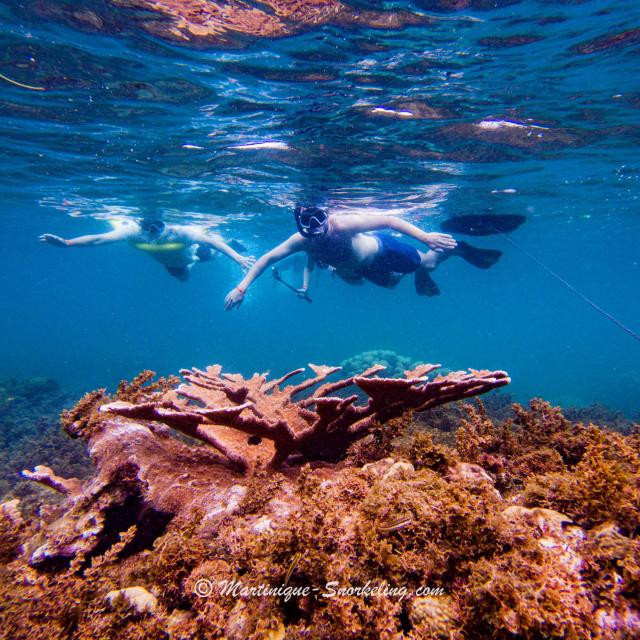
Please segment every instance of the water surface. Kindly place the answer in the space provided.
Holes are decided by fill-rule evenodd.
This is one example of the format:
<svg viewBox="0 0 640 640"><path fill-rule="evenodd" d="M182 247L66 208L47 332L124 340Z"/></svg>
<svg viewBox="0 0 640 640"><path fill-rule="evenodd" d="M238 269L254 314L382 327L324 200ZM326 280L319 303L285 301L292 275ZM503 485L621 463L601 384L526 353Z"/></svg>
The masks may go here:
<svg viewBox="0 0 640 640"><path fill-rule="evenodd" d="M241 308L225 314L222 299L242 276L237 266L221 257L196 267L188 284L173 280L154 261L124 245L65 251L39 244L36 237L44 231L67 237L108 230L107 217L161 214L169 221L206 224L259 255L294 232L291 210L296 201L316 199L335 209L357 208L398 214L426 229L436 229L448 216L490 213L523 214L528 220L511 238L634 331L640 330L639 262L640 123L640 5L632 1L474 3L461 0L454 11L445 2L325 3L326 15L285 20L278 32L274 2L258 30L228 4L228 29L204 36L161 13L170 2L1 2L0 74L37 91L0 79L0 165L2 252L0 334L3 338L1 376L51 376L75 391L110 385L147 367L165 373L216 362L238 371L283 371L311 361L335 364L363 350L386 349L451 368L501 368L513 375L512 392L521 400L540 395L565 405L586 405L598 400L636 414L640 374L638 342L596 312L502 236L472 239L475 244L505 251L499 265L485 273L452 258L435 275L443 296L418 299L409 280L393 291L347 285L323 272L313 284L313 304L306 304L266 274L254 284ZM302 277L294 265L282 274L293 282Z"/></svg>

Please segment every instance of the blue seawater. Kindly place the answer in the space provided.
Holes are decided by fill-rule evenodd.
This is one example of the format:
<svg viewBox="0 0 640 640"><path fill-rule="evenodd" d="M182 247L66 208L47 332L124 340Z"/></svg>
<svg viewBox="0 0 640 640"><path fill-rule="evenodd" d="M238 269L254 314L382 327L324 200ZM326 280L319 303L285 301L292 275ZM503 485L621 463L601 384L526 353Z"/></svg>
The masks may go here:
<svg viewBox="0 0 640 640"><path fill-rule="evenodd" d="M639 409L640 343L597 311L531 259L530 254L636 333L640 331L640 72L640 4L635 0L460 2L450 11L446 2L350 2L352 13L372 11L418 16L402 26L333 21L309 26L281 37L240 34L221 40L170 37L145 23L154 13L144 2L0 2L0 240L1 344L0 377L50 376L76 392L112 385L148 367L166 375L185 367L221 363L229 370L283 372L309 362L335 364L363 350L384 349L451 368L504 368L514 377L511 392L521 401L537 395L563 405L586 405L598 401L635 415ZM196 266L187 284L171 278L155 261L123 244L65 251L37 242L41 232L70 237L109 230L106 218L162 214L168 222L205 224L258 256L293 233L292 205L316 198L336 210L367 209L399 215L425 229L434 230L451 215L524 214L528 221L508 238L497 235L466 240L505 252L498 265L484 272L452 258L433 275L443 293L437 298L418 298L408 277L393 292L370 285L354 288L322 271L313 280L311 305L266 274L252 286L242 307L225 313L223 297L241 278L239 267L223 257ZM298 284L301 266L295 262L282 271L283 278Z"/></svg>

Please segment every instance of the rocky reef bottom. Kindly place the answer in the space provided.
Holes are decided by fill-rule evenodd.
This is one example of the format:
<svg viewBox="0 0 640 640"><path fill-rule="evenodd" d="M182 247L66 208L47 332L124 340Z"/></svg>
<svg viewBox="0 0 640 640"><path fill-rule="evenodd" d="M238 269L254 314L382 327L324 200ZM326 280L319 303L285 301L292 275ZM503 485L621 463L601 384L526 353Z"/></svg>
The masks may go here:
<svg viewBox="0 0 640 640"><path fill-rule="evenodd" d="M505 419L490 418L482 403L449 405L421 414L404 411L399 416L372 422L354 439L337 438L339 423L322 421L331 407L339 407L338 422L349 414L349 397L331 404L328 392L293 401L308 385L283 388L262 378L248 381L215 371L187 373L190 387L143 376L108 398L103 391L88 395L62 417L65 430L86 443L96 471L87 481L62 478L43 466L26 475L60 492L65 500L26 517L17 498L0 504L0 638L252 639L320 639L633 638L640 637L640 434L637 427L624 435L594 424L571 421L543 400L533 400L527 408L514 403ZM277 431L282 416L320 426L345 450L333 457L306 445L295 430L299 450L274 457L274 448L290 441ZM498 385L501 376L475 371L473 377L454 374L419 387L422 399L446 392L452 380L460 394L472 381ZM367 377L350 379L376 401L378 390L384 388L386 408L402 382ZM415 370L402 381L405 401L425 372ZM226 423L213 436L208 423ZM318 382L331 372L315 370Z"/></svg>
<svg viewBox="0 0 640 640"><path fill-rule="evenodd" d="M37 377L23 380L12 378L0 380L0 501L19 497L21 504L21 510L31 512L44 503L60 502L56 494L22 478L19 473L26 467L32 467L44 461L54 465L65 474L84 478L92 474L92 467L82 442L74 441L60 429L59 416L64 407L69 405L70 397L62 390L57 382L49 378Z"/></svg>

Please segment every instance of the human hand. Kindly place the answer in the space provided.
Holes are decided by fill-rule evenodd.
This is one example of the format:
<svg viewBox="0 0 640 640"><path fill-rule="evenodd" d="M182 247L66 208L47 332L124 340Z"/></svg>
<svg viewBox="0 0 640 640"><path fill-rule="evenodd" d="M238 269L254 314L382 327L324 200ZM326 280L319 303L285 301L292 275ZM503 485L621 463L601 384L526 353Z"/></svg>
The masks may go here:
<svg viewBox="0 0 640 640"><path fill-rule="evenodd" d="M244 272L246 272L255 264L256 260L254 256L247 256L249 257L242 256L240 261L239 263Z"/></svg>
<svg viewBox="0 0 640 640"><path fill-rule="evenodd" d="M68 241L58 236L51 234L43 234L39 236L39 240L46 243L51 244L55 246L65 248L69 246Z"/></svg>
<svg viewBox="0 0 640 640"><path fill-rule="evenodd" d="M224 308L228 311L235 307L240 305L244 299L245 293L244 291L236 287L230 291L227 295L225 299Z"/></svg>
<svg viewBox="0 0 640 640"><path fill-rule="evenodd" d="M304 287L302 288L296 289L296 294L297 292L298 297L305 299L309 298L308 293L307 294L308 289Z"/></svg>
<svg viewBox="0 0 640 640"><path fill-rule="evenodd" d="M433 233L426 233L424 242L432 249L437 252L442 252L446 250L451 250L456 248L457 244L456 240L451 235L435 232Z"/></svg>

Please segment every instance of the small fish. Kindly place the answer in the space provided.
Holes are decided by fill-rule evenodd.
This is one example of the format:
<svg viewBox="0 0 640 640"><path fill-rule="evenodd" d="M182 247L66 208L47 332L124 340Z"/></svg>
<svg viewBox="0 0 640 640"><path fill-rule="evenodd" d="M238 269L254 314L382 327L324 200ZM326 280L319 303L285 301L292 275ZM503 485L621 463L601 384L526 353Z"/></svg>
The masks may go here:
<svg viewBox="0 0 640 640"><path fill-rule="evenodd" d="M203 148L202 146L189 144L184 144L183 143L182 148L187 149L198 150L202 150Z"/></svg>
<svg viewBox="0 0 640 640"><path fill-rule="evenodd" d="M411 525L414 521L412 516L408 516L400 519L395 520L387 524L384 524L378 527L378 530L381 534L386 535L393 532L407 527Z"/></svg>
<svg viewBox="0 0 640 640"><path fill-rule="evenodd" d="M297 565L302 557L302 553L296 553L293 557L285 578L284 583L285 588L287 586L290 579Z"/></svg>

